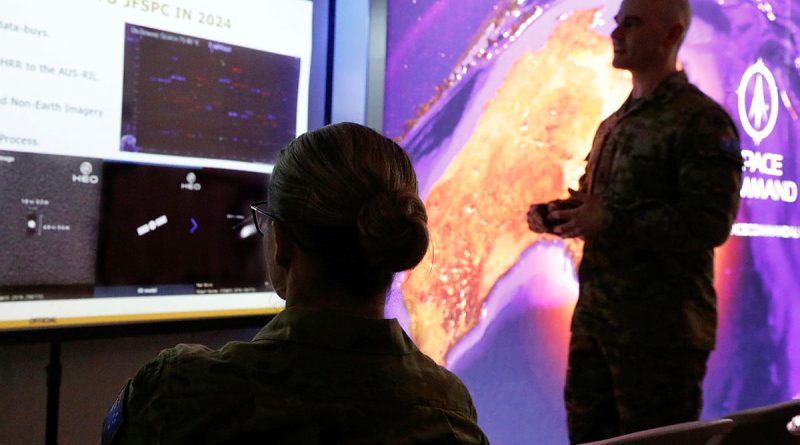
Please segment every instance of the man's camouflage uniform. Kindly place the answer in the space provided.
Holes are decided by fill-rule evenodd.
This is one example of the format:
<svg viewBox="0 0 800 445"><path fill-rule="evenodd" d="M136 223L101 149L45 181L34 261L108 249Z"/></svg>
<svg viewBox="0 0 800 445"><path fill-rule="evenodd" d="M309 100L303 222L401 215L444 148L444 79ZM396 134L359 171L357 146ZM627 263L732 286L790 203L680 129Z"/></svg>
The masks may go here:
<svg viewBox="0 0 800 445"><path fill-rule="evenodd" d="M580 294L573 318L565 397L571 441L578 443L662 425L697 419L701 405L701 384L709 351L715 347L716 315L716 295L713 286L713 248L723 243L729 234L738 209L742 164L737 131L729 116L720 106L688 82L682 71L664 80L653 93L640 99L630 98L598 127L584 176L580 179L580 191L603 197L603 224L599 235L585 241L583 258L579 270ZM570 200L557 202L568 208Z"/></svg>
<svg viewBox="0 0 800 445"><path fill-rule="evenodd" d="M289 308L278 315L249 342L231 342L218 351L197 345L180 345L163 351L129 382L107 416L104 425L103 442L115 444L377 444L489 444L477 423L477 415L468 391L457 377L420 352L395 320L376 320L356 318L340 313Z"/></svg>

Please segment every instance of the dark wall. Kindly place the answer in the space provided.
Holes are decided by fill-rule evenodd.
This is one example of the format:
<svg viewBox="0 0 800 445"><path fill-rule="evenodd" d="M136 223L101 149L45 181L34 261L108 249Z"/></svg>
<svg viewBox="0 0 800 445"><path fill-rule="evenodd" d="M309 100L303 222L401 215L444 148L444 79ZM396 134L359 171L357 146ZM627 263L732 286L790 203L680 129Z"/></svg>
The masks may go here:
<svg viewBox="0 0 800 445"><path fill-rule="evenodd" d="M62 382L60 394L59 445L82 445L99 443L101 424L106 412L127 380L132 377L143 364L152 358L161 350L179 343L201 343L216 349L231 340L250 340L260 327L200 332L188 332L108 339L79 340L62 343ZM49 361L49 344L0 345L0 445L27 445L44 444L47 396L46 367Z"/></svg>

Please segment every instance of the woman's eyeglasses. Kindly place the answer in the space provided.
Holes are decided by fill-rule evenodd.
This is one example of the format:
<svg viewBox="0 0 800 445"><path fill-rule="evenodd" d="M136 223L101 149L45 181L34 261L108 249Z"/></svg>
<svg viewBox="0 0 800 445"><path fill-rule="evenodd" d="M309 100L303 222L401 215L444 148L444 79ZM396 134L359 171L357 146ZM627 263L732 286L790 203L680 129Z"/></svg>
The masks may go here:
<svg viewBox="0 0 800 445"><path fill-rule="evenodd" d="M271 220L281 223L284 227L289 235L300 248L306 250L305 246L291 230L285 222L273 212L268 209L268 201L254 202L250 207L257 232L263 237L266 235L268 229L268 225Z"/></svg>
<svg viewBox="0 0 800 445"><path fill-rule="evenodd" d="M254 202L250 207L257 232L263 237L267 231L267 226L270 220L280 221L280 219L270 211L266 209L268 201Z"/></svg>

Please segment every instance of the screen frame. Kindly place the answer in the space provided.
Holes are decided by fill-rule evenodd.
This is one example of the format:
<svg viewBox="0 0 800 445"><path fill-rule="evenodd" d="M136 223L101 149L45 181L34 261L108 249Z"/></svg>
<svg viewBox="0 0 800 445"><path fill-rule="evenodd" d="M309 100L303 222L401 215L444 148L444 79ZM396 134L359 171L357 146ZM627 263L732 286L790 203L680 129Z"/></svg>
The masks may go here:
<svg viewBox="0 0 800 445"><path fill-rule="evenodd" d="M366 125L383 134L384 118L384 105L387 44L387 29L388 7L387 0L370 0L369 48L367 84Z"/></svg>

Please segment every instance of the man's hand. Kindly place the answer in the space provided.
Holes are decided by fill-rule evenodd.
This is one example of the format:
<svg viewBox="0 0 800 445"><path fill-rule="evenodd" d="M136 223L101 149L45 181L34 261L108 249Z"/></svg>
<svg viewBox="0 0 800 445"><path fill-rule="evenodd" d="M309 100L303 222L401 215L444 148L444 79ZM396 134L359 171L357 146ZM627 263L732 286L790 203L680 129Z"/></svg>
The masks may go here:
<svg viewBox="0 0 800 445"><path fill-rule="evenodd" d="M582 203L574 209L554 210L549 214L550 220L559 220L562 222L553 228L554 233L564 238L571 238L576 237L591 238L596 236L602 228L605 215L604 204L600 195L591 195L581 192L575 192L571 194L571 199Z"/></svg>
<svg viewBox="0 0 800 445"><path fill-rule="evenodd" d="M531 205L527 214L527 220L528 226L530 230L536 233L548 233L548 228L545 219L545 213L540 210L541 206L545 206L545 204L535 204Z"/></svg>

